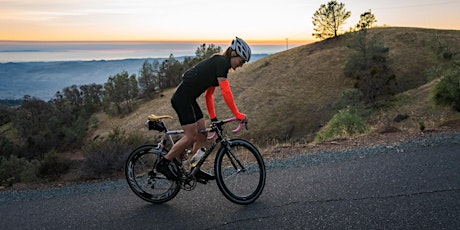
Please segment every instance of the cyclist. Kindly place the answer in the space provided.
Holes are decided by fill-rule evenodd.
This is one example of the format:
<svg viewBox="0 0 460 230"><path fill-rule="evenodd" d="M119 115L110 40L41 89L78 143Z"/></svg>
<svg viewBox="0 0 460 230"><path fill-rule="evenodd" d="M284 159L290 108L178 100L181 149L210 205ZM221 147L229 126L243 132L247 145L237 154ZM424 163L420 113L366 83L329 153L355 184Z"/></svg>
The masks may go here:
<svg viewBox="0 0 460 230"><path fill-rule="evenodd" d="M209 58L202 61L184 73L182 77L182 81L177 88L171 100L172 105L178 115L179 121L184 131L184 136L172 146L171 150L161 159L157 166L157 170L171 180L178 180L178 168L171 160L183 153L187 147L193 145L193 153L205 145L207 136L206 132L199 132L206 129L203 114L196 100L201 95L205 92L205 98L208 114L212 121L217 120L214 104L213 95L216 87L219 86L225 102L236 118L242 121L247 121L247 116L239 111L234 101L233 95L227 77L228 73L231 69L235 70L251 59L251 49L243 39L236 37L224 53L214 55ZM200 171L195 175L197 179L211 180L215 177L202 171Z"/></svg>

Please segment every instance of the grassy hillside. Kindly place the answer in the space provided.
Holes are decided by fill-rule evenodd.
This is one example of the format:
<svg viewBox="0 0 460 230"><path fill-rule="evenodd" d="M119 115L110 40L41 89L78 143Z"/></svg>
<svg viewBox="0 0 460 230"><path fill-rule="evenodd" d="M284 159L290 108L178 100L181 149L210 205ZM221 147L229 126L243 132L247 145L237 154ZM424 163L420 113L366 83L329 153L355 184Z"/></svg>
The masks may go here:
<svg viewBox="0 0 460 230"><path fill-rule="evenodd" d="M343 90L353 87L354 81L345 77L342 72L350 52L347 45L354 34L347 34L334 39L330 39L298 47L274 54L250 63L230 74L230 80L237 104L240 110L248 115L250 122L248 131L241 134L261 144L269 144L281 141L303 142L310 141L315 133L337 112L331 106ZM435 65L436 59L430 48L436 35L440 36L454 48L460 47L460 31L455 31L409 28L378 28L370 30L370 36L376 35L383 37L384 45L390 49L391 68L395 71L398 83L398 93L402 93L390 104L387 111L381 111L368 121L376 126L381 120L391 120L399 113L406 113L412 117L403 123L394 124L400 126L405 124L409 128L417 128L417 124L421 119L428 125L437 126L442 119L449 119L459 115L443 109L433 109L428 102L429 90L432 86L424 73L428 67ZM99 126L90 136L103 136L116 126L123 128L127 132L138 132L147 133L143 125L148 114L166 114L175 115L169 100L174 90L163 91L163 97L142 103L136 112L121 119L109 118L102 114L98 114ZM225 118L230 116L218 89L215 96L217 113L219 118ZM178 121L169 122L172 128L179 128ZM205 110L204 101L201 97L202 110Z"/></svg>

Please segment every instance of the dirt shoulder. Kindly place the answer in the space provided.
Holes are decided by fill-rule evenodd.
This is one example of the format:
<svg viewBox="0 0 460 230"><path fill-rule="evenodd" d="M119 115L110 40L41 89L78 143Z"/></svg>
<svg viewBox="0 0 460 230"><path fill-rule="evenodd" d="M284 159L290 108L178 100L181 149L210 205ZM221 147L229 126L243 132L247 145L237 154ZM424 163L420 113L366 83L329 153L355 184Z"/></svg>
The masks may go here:
<svg viewBox="0 0 460 230"><path fill-rule="evenodd" d="M403 131L395 129L396 130L387 130L383 132L377 132L345 138L341 138L319 143L286 145L282 145L276 146L262 150L265 160L285 158L286 157L291 157L298 154L311 154L323 152L337 152L355 148L361 148L382 145L392 146L418 138L426 138L445 133L451 133L460 132L460 123L453 126L421 131L419 130L411 130Z"/></svg>

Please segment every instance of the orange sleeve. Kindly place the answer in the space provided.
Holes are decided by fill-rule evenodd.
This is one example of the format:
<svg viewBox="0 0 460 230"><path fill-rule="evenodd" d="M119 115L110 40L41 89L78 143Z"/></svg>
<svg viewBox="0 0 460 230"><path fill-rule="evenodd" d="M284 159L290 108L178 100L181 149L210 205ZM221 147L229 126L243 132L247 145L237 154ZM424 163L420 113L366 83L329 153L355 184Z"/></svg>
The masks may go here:
<svg viewBox="0 0 460 230"><path fill-rule="evenodd" d="M234 98L232 92L230 88L229 81L227 80L223 81L219 81L219 85L221 89L222 97L223 95L224 100L228 107L232 112L237 119L242 120L246 117L246 115L242 113L240 113L234 101Z"/></svg>
<svg viewBox="0 0 460 230"><path fill-rule="evenodd" d="M212 119L216 118L216 114L215 110L214 103L213 95L215 91L215 87L214 86L207 88L205 95L206 105L210 119Z"/></svg>

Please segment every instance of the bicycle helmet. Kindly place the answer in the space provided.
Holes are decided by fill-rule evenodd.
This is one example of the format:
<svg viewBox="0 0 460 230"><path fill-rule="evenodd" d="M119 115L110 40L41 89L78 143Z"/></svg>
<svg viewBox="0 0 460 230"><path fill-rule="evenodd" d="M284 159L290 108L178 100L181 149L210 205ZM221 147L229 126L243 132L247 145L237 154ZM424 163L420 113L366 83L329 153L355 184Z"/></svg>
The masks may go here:
<svg viewBox="0 0 460 230"><path fill-rule="evenodd" d="M230 47L234 50L236 51L237 55L243 58L247 61L249 61L251 56L251 50L249 46L243 39L236 37L232 42Z"/></svg>

